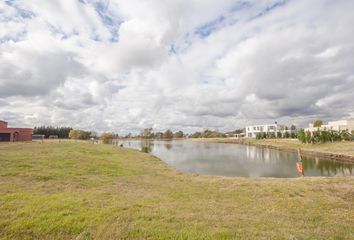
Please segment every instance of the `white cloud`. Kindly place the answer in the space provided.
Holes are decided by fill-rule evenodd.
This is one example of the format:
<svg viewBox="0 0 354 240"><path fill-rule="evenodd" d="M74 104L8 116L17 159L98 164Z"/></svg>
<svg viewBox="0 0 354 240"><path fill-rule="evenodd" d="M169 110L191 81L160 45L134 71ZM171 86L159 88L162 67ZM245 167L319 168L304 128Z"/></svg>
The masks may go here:
<svg viewBox="0 0 354 240"><path fill-rule="evenodd" d="M158 130L170 129L190 131L212 128L223 130L235 129L249 123L264 122L304 123L315 118L331 119L351 116L354 111L352 96L354 88L354 32L348 23L354 22L352 1L246 1L224 0L220 1L182 0L164 1L160 0L140 1L102 0L30 1L18 0L0 2L0 117L18 124L32 125L49 124L70 125L81 128L98 131L110 130L124 133L135 132L144 127L153 127Z"/></svg>

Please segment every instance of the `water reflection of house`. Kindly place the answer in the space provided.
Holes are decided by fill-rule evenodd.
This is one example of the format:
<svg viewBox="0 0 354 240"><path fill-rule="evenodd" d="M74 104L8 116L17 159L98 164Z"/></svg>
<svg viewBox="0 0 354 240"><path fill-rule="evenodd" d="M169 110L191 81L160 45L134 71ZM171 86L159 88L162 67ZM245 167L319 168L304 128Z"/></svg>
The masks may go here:
<svg viewBox="0 0 354 240"><path fill-rule="evenodd" d="M30 128L8 128L8 123L4 121L0 120L0 142L6 142L25 141L31 141L32 139L33 130Z"/></svg>
<svg viewBox="0 0 354 240"><path fill-rule="evenodd" d="M277 162L280 158L280 151L267 148L258 147L252 146L246 146L246 153L248 160L248 161L253 162L273 163Z"/></svg>

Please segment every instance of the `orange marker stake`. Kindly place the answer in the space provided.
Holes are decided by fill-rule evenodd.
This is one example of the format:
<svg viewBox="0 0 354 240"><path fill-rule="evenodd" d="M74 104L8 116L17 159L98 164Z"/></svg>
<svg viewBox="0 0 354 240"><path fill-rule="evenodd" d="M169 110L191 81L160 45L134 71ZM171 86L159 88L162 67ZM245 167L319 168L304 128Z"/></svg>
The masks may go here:
<svg viewBox="0 0 354 240"><path fill-rule="evenodd" d="M297 162L296 166L297 170L297 171L301 177L304 177L304 173L303 169L302 162Z"/></svg>

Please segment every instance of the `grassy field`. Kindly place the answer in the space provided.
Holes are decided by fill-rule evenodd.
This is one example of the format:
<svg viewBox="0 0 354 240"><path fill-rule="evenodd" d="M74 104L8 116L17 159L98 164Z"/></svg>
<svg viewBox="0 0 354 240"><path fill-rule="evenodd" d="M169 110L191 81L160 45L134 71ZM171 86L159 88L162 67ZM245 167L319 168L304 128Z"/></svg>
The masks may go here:
<svg viewBox="0 0 354 240"><path fill-rule="evenodd" d="M153 156L132 150L114 147L109 145L96 145L83 143L64 142L60 143L30 143L0 144L0 239L354 239L354 177L285 179L259 178L255 179L197 176L178 173Z"/></svg>
<svg viewBox="0 0 354 240"><path fill-rule="evenodd" d="M210 142L231 143L240 143L262 145L269 145L285 149L301 149L319 152L328 153L341 154L350 156L354 156L354 141L348 142L337 142L314 144L303 144L296 139L252 139L244 138L246 139L224 138L197 138L188 140L195 141Z"/></svg>

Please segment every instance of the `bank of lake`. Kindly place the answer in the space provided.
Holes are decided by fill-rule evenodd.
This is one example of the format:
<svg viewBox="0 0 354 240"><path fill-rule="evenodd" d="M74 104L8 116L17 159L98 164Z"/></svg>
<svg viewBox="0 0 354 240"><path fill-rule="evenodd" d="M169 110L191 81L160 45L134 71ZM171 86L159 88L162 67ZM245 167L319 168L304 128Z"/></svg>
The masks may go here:
<svg viewBox="0 0 354 240"><path fill-rule="evenodd" d="M311 177L287 179L260 178L218 177L181 174L151 155L134 150L116 147L111 145L99 145L75 142L25 143L0 144L0 239L354 239L354 177Z"/></svg>
<svg viewBox="0 0 354 240"><path fill-rule="evenodd" d="M354 141L331 142L315 144L304 144L296 139L264 139L242 138L190 138L182 140L202 142L226 143L243 144L264 147L277 149L285 151L290 151L295 152L299 149L303 155L307 156L311 156L318 157L326 159L331 159L341 161L354 163Z"/></svg>

